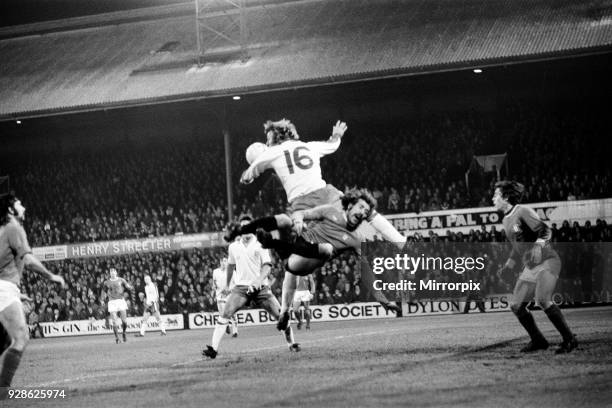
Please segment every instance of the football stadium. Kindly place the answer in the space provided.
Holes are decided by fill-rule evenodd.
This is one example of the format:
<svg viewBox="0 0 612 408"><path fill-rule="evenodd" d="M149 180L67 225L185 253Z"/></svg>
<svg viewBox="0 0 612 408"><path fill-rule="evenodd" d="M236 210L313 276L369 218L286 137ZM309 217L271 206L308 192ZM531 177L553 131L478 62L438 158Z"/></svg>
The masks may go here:
<svg viewBox="0 0 612 408"><path fill-rule="evenodd" d="M612 88L612 2L605 0L369 0L4 0L0 10L0 406L13 407L300 407L498 407L608 407L612 405L612 125L610 115Z"/></svg>

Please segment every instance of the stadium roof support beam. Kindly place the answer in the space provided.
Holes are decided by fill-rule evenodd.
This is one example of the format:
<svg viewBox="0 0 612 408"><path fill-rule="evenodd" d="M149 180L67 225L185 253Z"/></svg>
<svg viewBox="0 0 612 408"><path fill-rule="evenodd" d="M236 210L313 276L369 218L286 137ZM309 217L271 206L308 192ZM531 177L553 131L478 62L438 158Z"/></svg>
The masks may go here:
<svg viewBox="0 0 612 408"><path fill-rule="evenodd" d="M197 48L197 62L198 66L204 65L208 58L214 57L236 55L243 61L248 60L247 47L247 35L246 12L243 0L195 0L196 14Z"/></svg>

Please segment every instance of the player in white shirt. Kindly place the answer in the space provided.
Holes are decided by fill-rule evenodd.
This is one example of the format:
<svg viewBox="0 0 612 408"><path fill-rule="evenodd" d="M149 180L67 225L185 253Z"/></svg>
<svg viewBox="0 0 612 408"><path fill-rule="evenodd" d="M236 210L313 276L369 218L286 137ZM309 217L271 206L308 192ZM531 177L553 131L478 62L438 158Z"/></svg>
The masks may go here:
<svg viewBox="0 0 612 408"><path fill-rule="evenodd" d="M144 279L145 283L145 307L143 317L141 323L140 333L135 337L144 337L147 323L151 315L152 314L156 319L160 327L162 336L166 335L165 325L160 315L159 302L159 294L158 289L155 283L153 283L151 278L149 275L145 275Z"/></svg>
<svg viewBox="0 0 612 408"><path fill-rule="evenodd" d="M342 135L346 129L346 125L339 121L334 128L334 133L327 142L316 141L310 142L304 142L299 140L295 127L290 121L284 119L277 122L267 122L265 126L268 139L267 144L268 148L262 152L241 176L241 183L248 184L268 169L273 169L279 177L286 192L288 202L292 204L297 199L315 191L326 188L327 184L323 179L320 164L321 157L335 152L340 145ZM288 137L282 141L275 139L277 129L283 131Z"/></svg>
<svg viewBox="0 0 612 408"><path fill-rule="evenodd" d="M342 210L341 198L343 194L337 189L323 180L320 165L320 158L334 152L339 148L341 139L348 128L345 122L339 121L333 126L331 137L325 142L302 142L294 125L287 118L276 122L268 121L264 125L268 148L258 156L243 173L240 180L244 184L249 184L266 170L273 169L280 179L286 192L289 204L288 213L330 204L337 206L338 210ZM406 238L397 231L388 220L376 211L372 211L368 218L369 224L389 242L395 243L401 251L406 243ZM297 280L296 275L286 270L283 282L281 314L285 323L296 290ZM225 238L229 240L242 233L254 233L258 227L268 231L278 230L278 219L274 217L266 217L249 226L248 230L232 229ZM394 302L390 302L379 292L375 292L376 299L387 308L398 309ZM279 322L279 329L285 326Z"/></svg>
<svg viewBox="0 0 612 408"><path fill-rule="evenodd" d="M269 250L263 249L253 234L246 234L230 244L228 249L227 280L228 287L233 276L235 285L231 290L222 313L215 327L212 338L212 345L207 345L202 354L207 357L213 359L217 356L219 346L231 316L250 302L253 302L268 312L277 320L280 316L280 304L271 291L267 280L272 265ZM292 329L289 325L284 332L285 339L291 351L299 351L301 347L294 341ZM245 224L253 220L249 217L243 217L240 224Z"/></svg>
<svg viewBox="0 0 612 408"><path fill-rule="evenodd" d="M220 267L213 270L213 281L212 290L216 300L219 315L222 315L228 297L234 284L233 276L228 287L227 278L227 257L222 257ZM238 337L237 321L234 314L230 320L232 337ZM229 334L230 326L227 326L226 333Z"/></svg>
<svg viewBox="0 0 612 408"><path fill-rule="evenodd" d="M274 122L268 121L264 124L264 128L267 140L267 149L258 156L243 173L240 180L244 185L252 182L266 170L273 169L281 181L286 193L290 212L312 208L320 205L331 204L337 205L341 209L340 199L343 194L333 186L328 184L323 180L320 164L320 158L336 151L340 145L341 139L348 128L345 122L337 121L332 130L332 134L328 140L324 142L319 141L307 142L300 141L296 128L289 120L284 119ZM386 218L374 211L367 220L373 228L377 231L389 242L395 243L400 249L404 248L407 239L397 231Z"/></svg>

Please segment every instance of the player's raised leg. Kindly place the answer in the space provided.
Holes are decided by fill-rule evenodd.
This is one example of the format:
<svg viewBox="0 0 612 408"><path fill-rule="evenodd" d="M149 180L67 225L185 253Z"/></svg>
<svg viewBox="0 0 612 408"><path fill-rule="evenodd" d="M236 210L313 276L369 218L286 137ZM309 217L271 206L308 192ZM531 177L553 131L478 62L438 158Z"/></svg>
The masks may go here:
<svg viewBox="0 0 612 408"><path fill-rule="evenodd" d="M381 234L386 241L395 244L400 250L404 249L406 242L406 237L399 233L391 223L381 214L374 210L370 216L368 217L368 221L373 228Z"/></svg>
<svg viewBox="0 0 612 408"><path fill-rule="evenodd" d="M226 241L231 242L238 236L246 234L255 234L257 230L261 228L266 231L272 231L291 227L291 220L284 214L269 216L256 219L245 225L235 225L229 228L224 237Z"/></svg>

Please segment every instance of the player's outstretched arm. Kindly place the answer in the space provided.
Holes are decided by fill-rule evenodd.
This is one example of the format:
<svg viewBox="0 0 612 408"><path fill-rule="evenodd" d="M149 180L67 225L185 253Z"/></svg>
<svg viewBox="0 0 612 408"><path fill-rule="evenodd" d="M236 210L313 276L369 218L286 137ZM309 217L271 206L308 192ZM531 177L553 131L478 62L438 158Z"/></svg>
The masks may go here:
<svg viewBox="0 0 612 408"><path fill-rule="evenodd" d="M24 256L24 266L44 276L53 282L58 283L63 287L67 286L66 285L64 278L51 272L35 257L30 253L29 253Z"/></svg>
<svg viewBox="0 0 612 408"><path fill-rule="evenodd" d="M334 143L338 141L342 138L348 127L345 122L338 120L332 129L332 134L329 139L328 142Z"/></svg>
<svg viewBox="0 0 612 408"><path fill-rule="evenodd" d="M310 150L316 152L321 156L325 156L335 152L339 148L342 138L344 134L348 128L344 122L338 121L332 130L332 134L327 141L316 141L308 142L307 145Z"/></svg>

